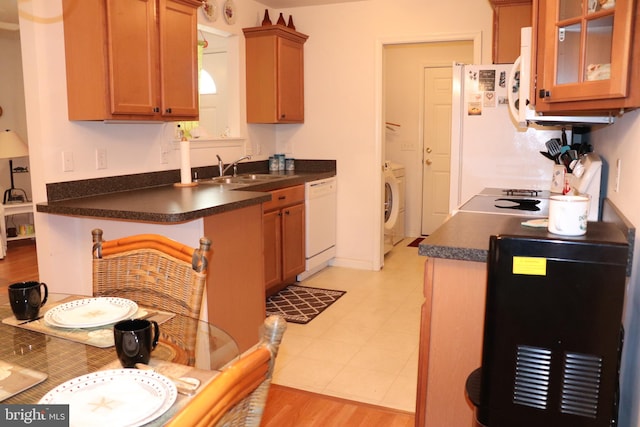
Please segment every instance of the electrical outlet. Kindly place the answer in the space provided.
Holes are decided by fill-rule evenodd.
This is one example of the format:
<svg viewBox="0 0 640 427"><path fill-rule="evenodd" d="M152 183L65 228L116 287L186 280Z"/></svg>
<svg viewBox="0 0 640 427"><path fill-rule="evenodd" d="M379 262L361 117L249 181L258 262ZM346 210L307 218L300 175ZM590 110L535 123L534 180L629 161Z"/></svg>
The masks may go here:
<svg viewBox="0 0 640 427"><path fill-rule="evenodd" d="M63 172L70 172L74 170L74 166L73 153L69 151L64 151L62 152Z"/></svg>
<svg viewBox="0 0 640 427"><path fill-rule="evenodd" d="M106 148L97 148L95 152L96 160L96 169L100 170L101 169L107 169L107 153Z"/></svg>
<svg viewBox="0 0 640 427"><path fill-rule="evenodd" d="M161 148L160 159L161 164L168 164L169 162L169 157L171 148L169 144L161 144Z"/></svg>

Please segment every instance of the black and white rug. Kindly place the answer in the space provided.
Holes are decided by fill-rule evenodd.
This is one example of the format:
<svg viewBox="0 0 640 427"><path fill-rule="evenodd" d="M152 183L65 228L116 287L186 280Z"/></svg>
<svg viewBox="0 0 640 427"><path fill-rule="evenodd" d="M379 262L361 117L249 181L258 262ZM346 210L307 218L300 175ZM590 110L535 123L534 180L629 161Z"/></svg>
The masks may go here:
<svg viewBox="0 0 640 427"><path fill-rule="evenodd" d="M279 315L285 318L289 322L301 324L305 324L309 322L340 298L347 291L332 290L317 288L306 287L297 285L290 285L266 299L266 315Z"/></svg>

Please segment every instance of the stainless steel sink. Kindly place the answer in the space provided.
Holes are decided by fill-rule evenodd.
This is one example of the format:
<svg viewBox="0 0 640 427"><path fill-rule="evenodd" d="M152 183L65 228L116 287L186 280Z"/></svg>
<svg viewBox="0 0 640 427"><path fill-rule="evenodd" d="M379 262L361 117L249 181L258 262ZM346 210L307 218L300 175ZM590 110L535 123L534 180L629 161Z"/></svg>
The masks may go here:
<svg viewBox="0 0 640 427"><path fill-rule="evenodd" d="M268 181L284 179L289 177L284 175L266 174L243 174L232 178L242 182Z"/></svg>
<svg viewBox="0 0 640 427"><path fill-rule="evenodd" d="M206 180L198 181L200 182L211 183L228 184L234 183L238 182L234 180L234 177L228 177L225 176L221 177L216 177Z"/></svg>
<svg viewBox="0 0 640 427"><path fill-rule="evenodd" d="M285 175L265 174L242 174L235 176L229 176L215 177L208 179L199 180L198 183L211 184L243 184L245 185L262 183L267 182L284 179L290 177Z"/></svg>

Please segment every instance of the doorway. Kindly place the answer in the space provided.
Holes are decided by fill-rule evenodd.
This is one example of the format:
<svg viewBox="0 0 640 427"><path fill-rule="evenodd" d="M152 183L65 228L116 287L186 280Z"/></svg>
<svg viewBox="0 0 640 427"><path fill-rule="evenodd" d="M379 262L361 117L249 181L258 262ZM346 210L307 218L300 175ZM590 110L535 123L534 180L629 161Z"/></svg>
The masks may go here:
<svg viewBox="0 0 640 427"><path fill-rule="evenodd" d="M452 66L454 62L472 63L479 60L479 35L466 35L434 40L383 44L382 49L382 120L380 165L387 161L405 166L405 235L410 237L424 235L426 230L433 230L442 222L448 213L449 159L451 114L450 110ZM444 167L444 173L426 165L426 160ZM423 217L430 217L430 228L423 228ZM431 92L439 94L437 100L432 99ZM388 122L400 126L386 126ZM381 194L385 193L381 184ZM446 105L448 99L449 111ZM449 81L447 90L447 76Z"/></svg>

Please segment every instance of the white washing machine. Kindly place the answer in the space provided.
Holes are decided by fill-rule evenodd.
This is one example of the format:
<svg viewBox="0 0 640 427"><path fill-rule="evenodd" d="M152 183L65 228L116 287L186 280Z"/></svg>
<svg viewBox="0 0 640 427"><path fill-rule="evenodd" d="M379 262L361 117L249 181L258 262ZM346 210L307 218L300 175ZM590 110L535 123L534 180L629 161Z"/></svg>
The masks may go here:
<svg viewBox="0 0 640 427"><path fill-rule="evenodd" d="M404 227L405 229L405 169L403 165L386 161L384 170L385 184L385 191L383 203L385 224L384 225L385 234L384 243L384 250L385 254L391 250L393 246L400 242L405 236Z"/></svg>

